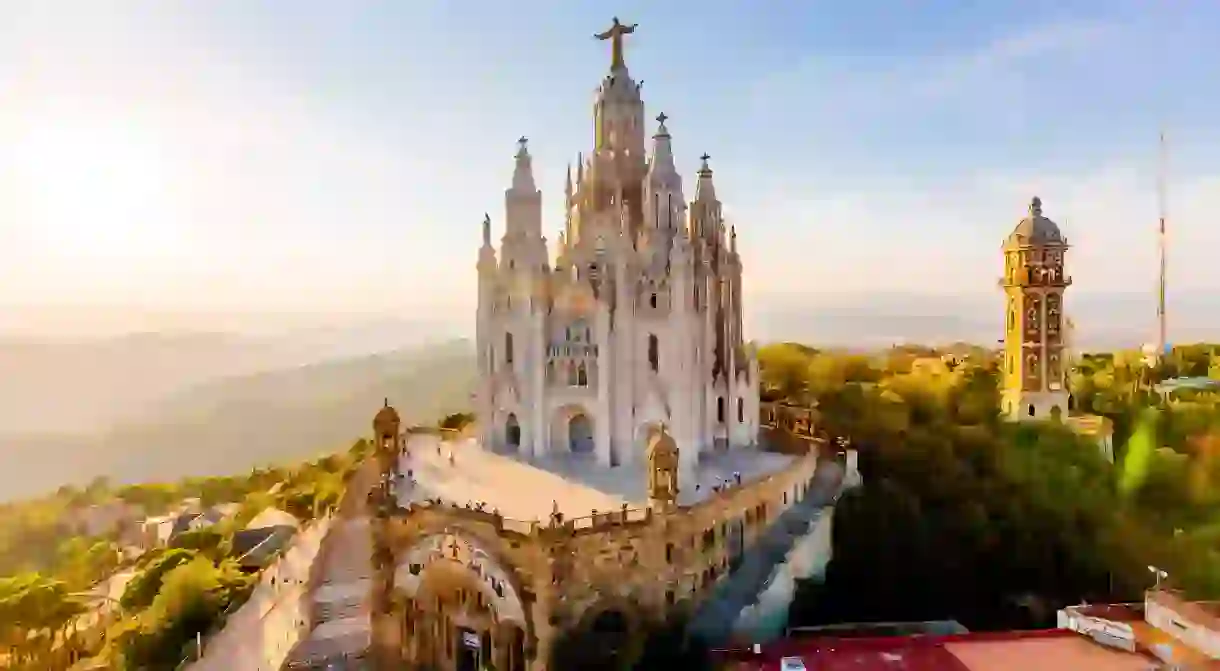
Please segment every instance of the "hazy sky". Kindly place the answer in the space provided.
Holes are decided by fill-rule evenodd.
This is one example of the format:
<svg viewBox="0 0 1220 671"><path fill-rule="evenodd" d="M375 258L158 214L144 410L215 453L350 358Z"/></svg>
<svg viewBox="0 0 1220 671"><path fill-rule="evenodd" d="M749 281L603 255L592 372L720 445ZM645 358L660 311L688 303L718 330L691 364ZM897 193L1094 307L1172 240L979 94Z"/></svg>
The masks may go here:
<svg viewBox="0 0 1220 671"><path fill-rule="evenodd" d="M608 47L590 38L615 14L640 25L627 47L627 64L643 88L650 118L664 109L690 192L698 154L707 151L745 258L748 297L763 302L788 294L864 291L995 292L1000 244L1036 192L1075 246L1071 259L1076 292L1149 290L1154 280L1156 137L1161 126L1169 130L1173 282L1176 287L1218 291L1220 111L1220 6L1210 1L833 2L577 2L572 0L343 2L0 0L0 304L123 306L124 310L428 312L468 316L474 306L474 266L483 212L500 228L517 136L529 136L552 241L560 225L563 173L566 162L591 144L591 93L609 65ZM8 312L5 322L34 319L35 312Z"/></svg>

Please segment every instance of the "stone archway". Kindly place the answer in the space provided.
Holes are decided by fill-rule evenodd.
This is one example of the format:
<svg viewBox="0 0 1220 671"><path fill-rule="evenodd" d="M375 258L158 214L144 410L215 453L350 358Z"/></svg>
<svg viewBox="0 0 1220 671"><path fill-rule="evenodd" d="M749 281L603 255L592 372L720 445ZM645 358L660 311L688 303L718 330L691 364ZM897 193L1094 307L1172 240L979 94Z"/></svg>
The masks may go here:
<svg viewBox="0 0 1220 671"><path fill-rule="evenodd" d="M569 449L573 454L593 454L595 447L592 419L586 413L577 413L570 417L568 421Z"/></svg>
<svg viewBox="0 0 1220 671"><path fill-rule="evenodd" d="M596 452L595 425L595 417L580 404L570 404L558 408L553 417L551 429L551 447L553 452L560 453L566 452L577 455L591 455Z"/></svg>
<svg viewBox="0 0 1220 671"><path fill-rule="evenodd" d="M510 413L507 418L505 424L505 443L508 448L514 452L519 451L521 444L521 426L515 413Z"/></svg>
<svg viewBox="0 0 1220 671"><path fill-rule="evenodd" d="M551 651L552 668L562 669L571 668L594 671L612 671L629 667L640 652L640 632L635 610L626 603L617 602L591 608L572 626L565 629Z"/></svg>
<svg viewBox="0 0 1220 671"><path fill-rule="evenodd" d="M394 578L395 596L399 606L402 648L401 656L411 667L465 670L475 671L488 666L498 669L524 671L527 665L526 648L530 629L521 595L522 587L514 572L502 563L491 551L476 540L456 533L429 535L406 551L398 562Z"/></svg>

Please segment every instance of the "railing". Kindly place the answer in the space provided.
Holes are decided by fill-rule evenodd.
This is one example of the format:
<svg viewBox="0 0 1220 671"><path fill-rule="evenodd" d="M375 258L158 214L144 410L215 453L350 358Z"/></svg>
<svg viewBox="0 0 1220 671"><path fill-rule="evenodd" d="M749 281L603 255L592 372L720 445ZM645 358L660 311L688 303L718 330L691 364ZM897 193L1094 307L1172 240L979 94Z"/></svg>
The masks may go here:
<svg viewBox="0 0 1220 671"><path fill-rule="evenodd" d="M455 514L471 521L491 525L496 531L527 536L535 536L560 531L568 533L577 532L601 531L617 527L650 523L653 517L652 508L628 508L626 504L618 510L572 518L559 517L545 522L537 519L525 520L506 518L497 512L459 506L449 501L428 500L412 502L407 508L396 511L397 515L408 516L420 511L439 511L449 514Z"/></svg>

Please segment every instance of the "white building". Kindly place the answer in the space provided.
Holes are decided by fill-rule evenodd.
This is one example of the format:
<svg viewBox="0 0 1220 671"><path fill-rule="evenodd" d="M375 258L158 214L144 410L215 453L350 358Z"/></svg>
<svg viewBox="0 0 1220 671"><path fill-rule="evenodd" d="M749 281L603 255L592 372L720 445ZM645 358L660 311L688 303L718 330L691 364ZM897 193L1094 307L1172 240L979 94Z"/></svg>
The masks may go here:
<svg viewBox="0 0 1220 671"><path fill-rule="evenodd" d="M596 93L593 109L595 138L592 152L569 171L564 193L565 223L552 258L542 231L542 197L534 182L526 139L520 139L511 186L506 193L505 231L498 250L492 244L490 217L485 219L479 261L477 335L480 382L477 405L482 444L535 457L568 453L590 453L604 467L642 462L649 431L663 423L678 444L684 475L689 477L700 452L755 444L759 426L758 363L742 332L742 271L734 230L726 228L706 154L697 175L694 201L686 202L663 113L647 149L644 102L623 60L622 38L635 29L617 22L599 38L612 40L612 64Z"/></svg>

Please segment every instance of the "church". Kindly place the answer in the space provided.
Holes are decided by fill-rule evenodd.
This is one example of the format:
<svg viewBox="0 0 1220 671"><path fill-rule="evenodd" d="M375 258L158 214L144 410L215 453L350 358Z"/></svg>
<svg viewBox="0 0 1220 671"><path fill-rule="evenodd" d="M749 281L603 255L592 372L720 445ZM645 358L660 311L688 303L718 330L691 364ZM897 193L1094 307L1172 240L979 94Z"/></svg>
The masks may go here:
<svg viewBox="0 0 1220 671"><path fill-rule="evenodd" d="M552 255L542 229L542 195L535 183L527 140L519 139L511 185L506 191L504 231L497 248L493 243L490 216L484 219L478 263L477 345L479 381L475 402L483 446L533 458L579 453L606 467L643 463L649 436L662 426L676 442L683 481L692 475L700 453L756 445L759 426L759 369L755 352L742 335L742 269L734 228L726 226L706 153L696 176L693 201L686 201L682 176L677 172L666 114L657 115L649 143L640 85L631 77L624 58L624 38L637 28L617 21L597 38L611 43L611 66L595 93L593 149L569 166L563 197L565 219Z"/></svg>

